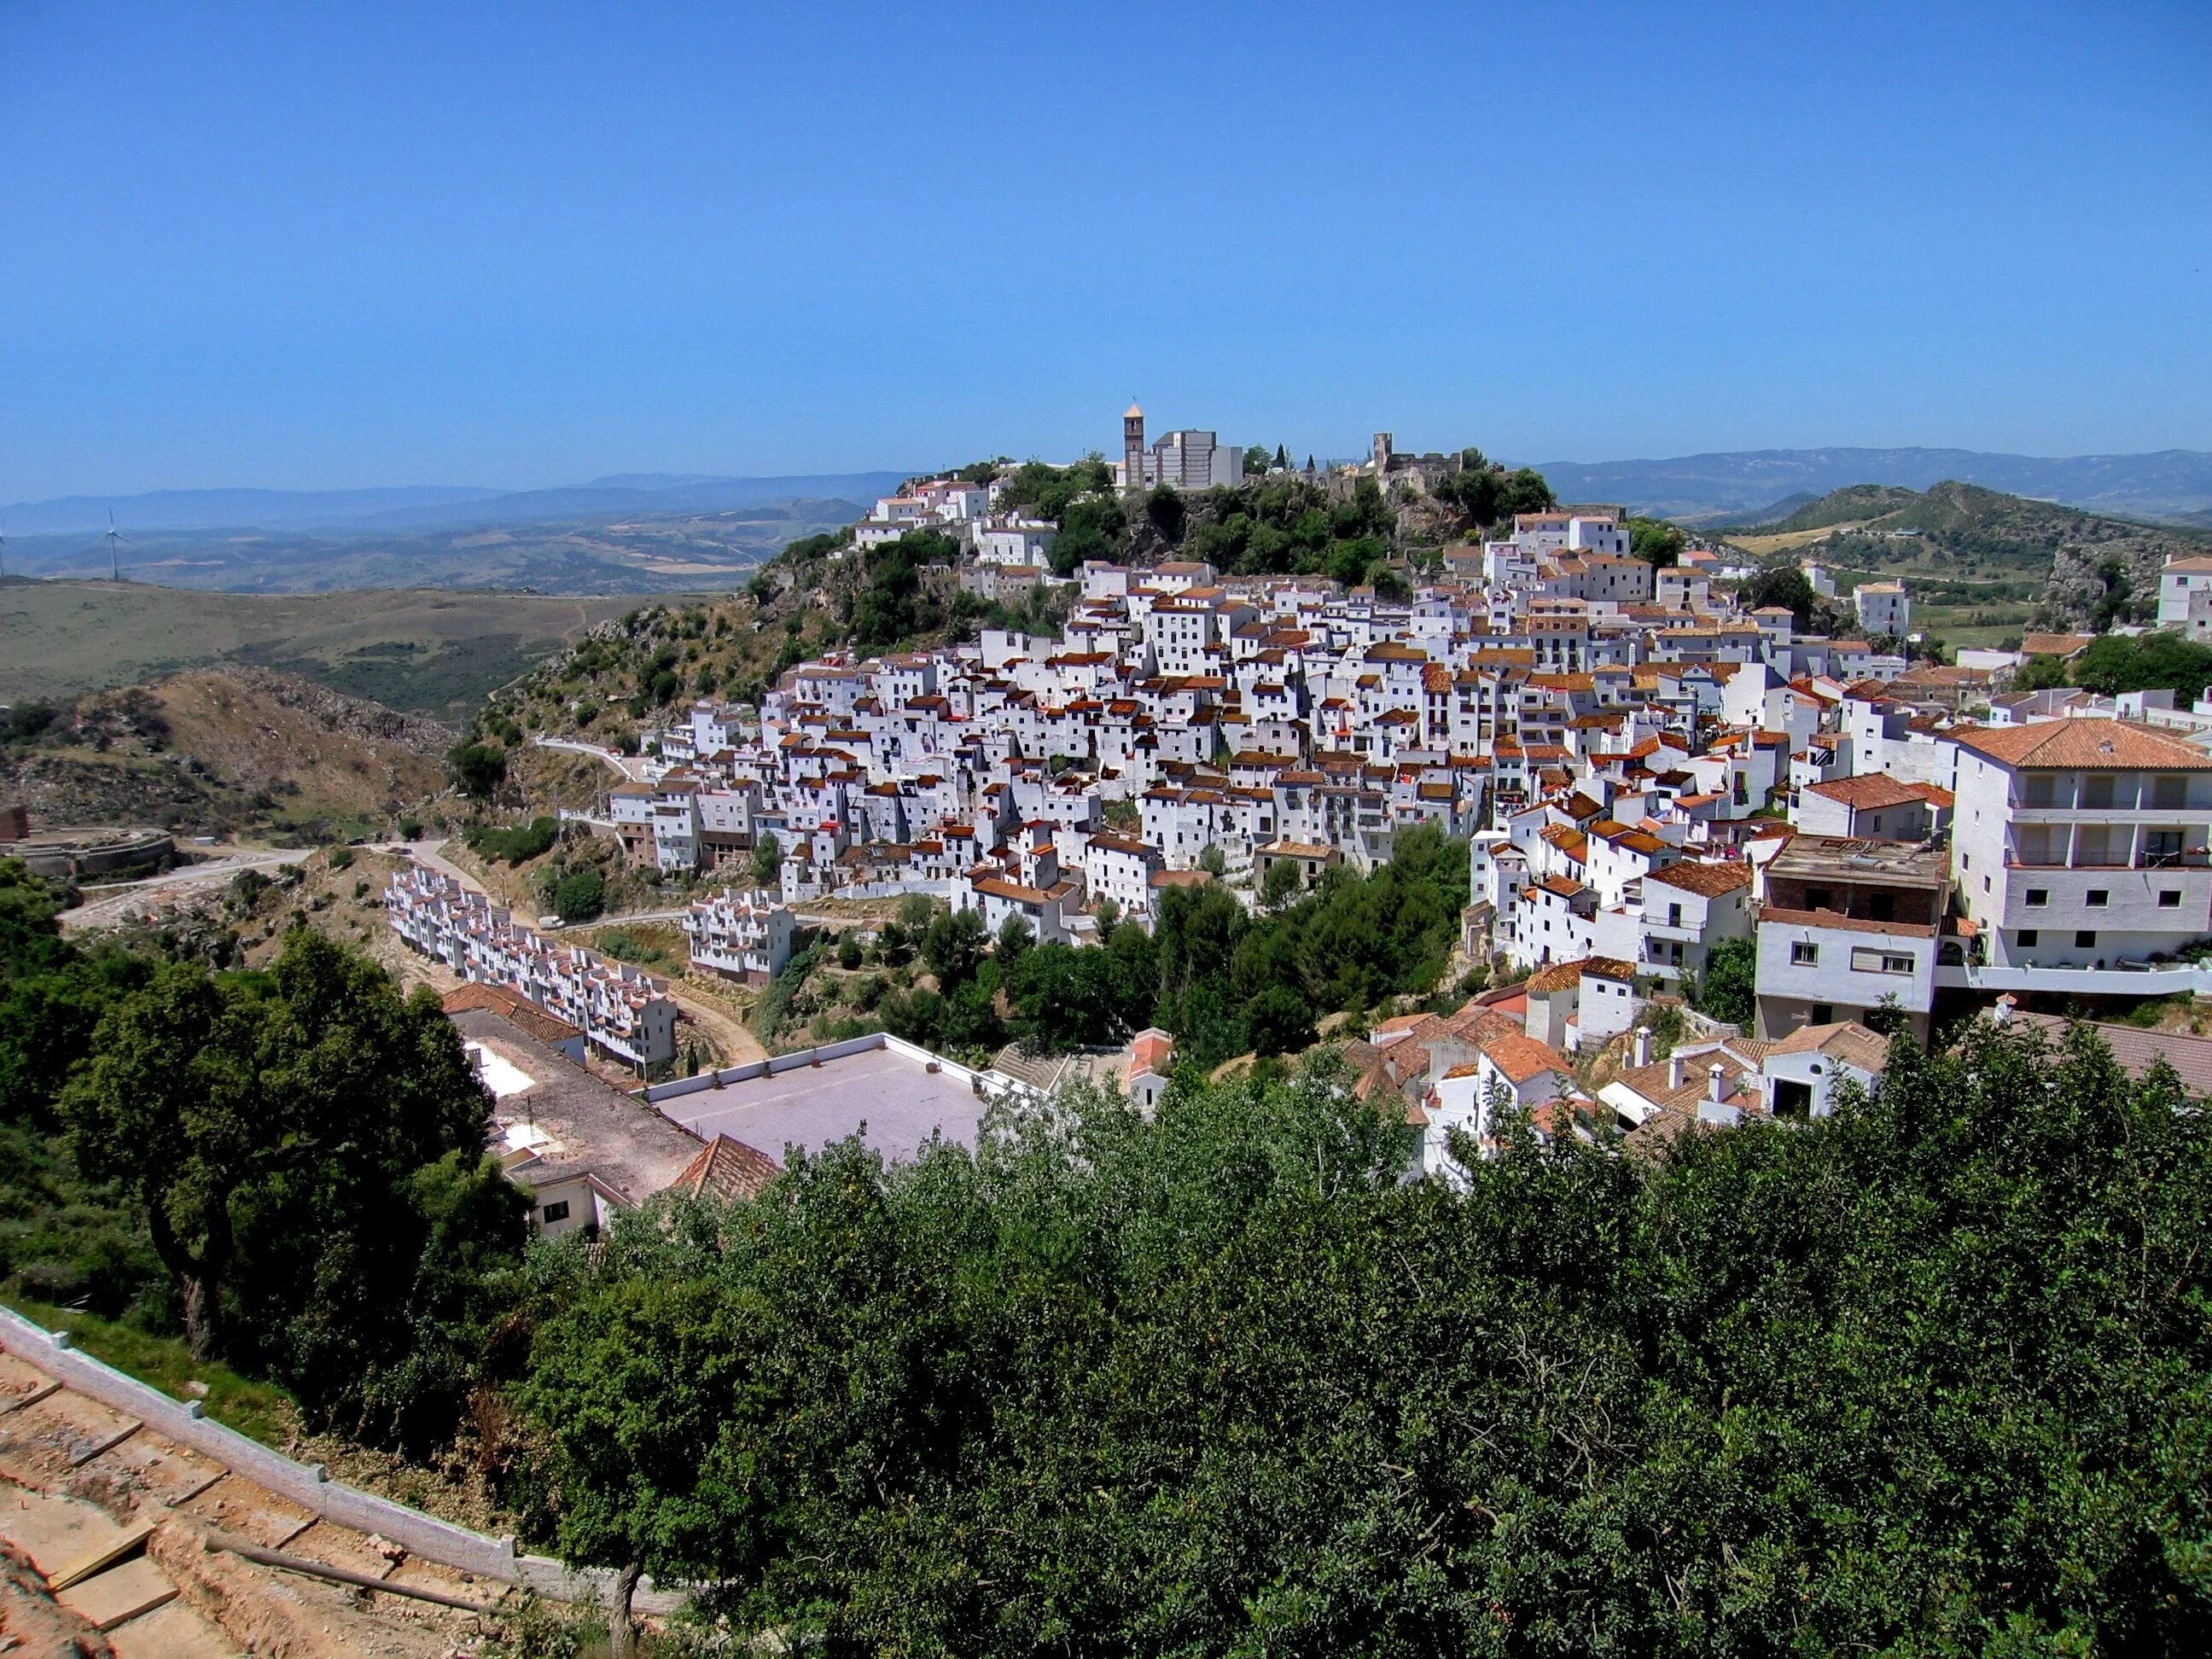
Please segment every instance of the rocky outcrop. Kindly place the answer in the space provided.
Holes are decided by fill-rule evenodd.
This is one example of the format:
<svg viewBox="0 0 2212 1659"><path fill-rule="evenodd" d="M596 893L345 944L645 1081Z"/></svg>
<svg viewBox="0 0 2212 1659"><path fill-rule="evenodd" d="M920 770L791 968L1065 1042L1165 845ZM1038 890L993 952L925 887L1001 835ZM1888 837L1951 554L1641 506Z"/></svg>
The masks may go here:
<svg viewBox="0 0 2212 1659"><path fill-rule="evenodd" d="M2200 550L2174 538L2148 532L2143 535L2062 545L2055 553L2046 592L2036 619L2037 629L2060 631L2096 631L2109 621L2146 622L2155 617L2161 569L2169 556ZM2114 596L2117 603L2107 605L2108 596Z"/></svg>
<svg viewBox="0 0 2212 1659"><path fill-rule="evenodd" d="M209 674L233 680L252 693L311 716L327 732L361 739L396 744L424 757L441 757L458 740L459 733L453 728L427 716L399 711L373 702L346 696L299 677L258 668L239 666L209 671Z"/></svg>

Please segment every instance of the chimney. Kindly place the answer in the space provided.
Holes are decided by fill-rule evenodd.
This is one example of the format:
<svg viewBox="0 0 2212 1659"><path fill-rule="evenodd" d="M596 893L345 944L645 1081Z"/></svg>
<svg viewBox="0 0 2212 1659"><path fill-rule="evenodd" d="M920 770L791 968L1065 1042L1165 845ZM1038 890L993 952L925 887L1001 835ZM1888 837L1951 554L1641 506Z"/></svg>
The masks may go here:
<svg viewBox="0 0 2212 1659"><path fill-rule="evenodd" d="M1651 1031L1647 1026L1638 1026L1633 1032L1632 1051L1633 1067L1640 1069L1650 1065Z"/></svg>
<svg viewBox="0 0 2212 1659"><path fill-rule="evenodd" d="M1717 1103L1724 1099L1725 1087L1724 1082L1725 1070L1722 1064L1717 1061L1708 1067L1708 1099Z"/></svg>
<svg viewBox="0 0 2212 1659"><path fill-rule="evenodd" d="M1671 1055L1668 1062L1668 1085L1670 1091L1678 1090L1683 1085L1685 1066L1683 1057L1678 1054Z"/></svg>

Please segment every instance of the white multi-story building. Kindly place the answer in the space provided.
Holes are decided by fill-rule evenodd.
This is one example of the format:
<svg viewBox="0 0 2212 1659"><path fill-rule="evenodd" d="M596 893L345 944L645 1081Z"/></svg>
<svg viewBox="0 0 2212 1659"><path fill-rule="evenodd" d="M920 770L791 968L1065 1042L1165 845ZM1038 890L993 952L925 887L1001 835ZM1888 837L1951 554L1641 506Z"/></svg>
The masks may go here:
<svg viewBox="0 0 2212 1659"><path fill-rule="evenodd" d="M2212 556L2169 556L2160 573L2160 600L2156 623L2160 629L2177 629L2194 639L2212 635Z"/></svg>
<svg viewBox="0 0 2212 1659"><path fill-rule="evenodd" d="M792 911L777 896L762 890L725 890L716 897L691 904L682 919L693 965L754 984L763 984L780 972L790 958L795 923Z"/></svg>
<svg viewBox="0 0 2212 1659"><path fill-rule="evenodd" d="M1756 986L1759 1036L1780 1039L1803 1026L1857 1020L1892 1003L1922 1041L1928 1036L1939 951L1950 890L1948 860L1942 848L1800 835L1764 866L1758 915Z"/></svg>
<svg viewBox="0 0 2212 1659"><path fill-rule="evenodd" d="M2177 735L2124 720L2078 718L1961 732L1953 852L1960 907L1976 924L1986 965L2012 968L2109 968L2170 954L2212 932L2212 753Z"/></svg>
<svg viewBox="0 0 2212 1659"><path fill-rule="evenodd" d="M1124 919L1143 921L1150 916L1153 876L1167 866L1162 850L1135 836L1108 832L1088 836L1084 842L1082 862L1087 899L1094 905L1105 899L1113 902Z"/></svg>
<svg viewBox="0 0 2212 1659"><path fill-rule="evenodd" d="M1752 870L1744 861L1687 860L1674 862L1644 875L1616 905L1601 911L1595 919L1595 945L1600 954L1633 961L1641 973L1666 982L1702 979L1711 948L1727 939L1752 938Z"/></svg>
<svg viewBox="0 0 2212 1659"><path fill-rule="evenodd" d="M977 562L1006 566L1042 566L1047 563L1049 550L1057 534L1056 527L1048 521L1012 520L981 526L975 532Z"/></svg>
<svg viewBox="0 0 2212 1659"><path fill-rule="evenodd" d="M1911 603L1903 580L1892 580L1862 583L1853 590L1855 612L1859 626L1869 635L1904 636L1910 628Z"/></svg>
<svg viewBox="0 0 2212 1659"><path fill-rule="evenodd" d="M631 1064L647 1067L674 1059L676 1007L664 984L629 964L611 963L580 947L555 945L453 878L413 864L395 874L384 896L389 926L404 942L469 981L505 987L581 1031L591 1044Z"/></svg>

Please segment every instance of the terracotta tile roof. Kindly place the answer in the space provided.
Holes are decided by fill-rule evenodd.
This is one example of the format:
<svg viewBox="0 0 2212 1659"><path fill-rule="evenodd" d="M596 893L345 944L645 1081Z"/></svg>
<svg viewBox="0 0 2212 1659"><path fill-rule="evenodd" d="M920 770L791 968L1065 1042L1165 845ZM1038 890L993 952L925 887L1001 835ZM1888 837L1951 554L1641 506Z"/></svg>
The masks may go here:
<svg viewBox="0 0 2212 1659"><path fill-rule="evenodd" d="M441 1000L441 1010L448 1015L478 1008L499 1014L526 1034L552 1047L583 1036L580 1029L548 1012L506 987L483 982L468 982L445 994Z"/></svg>
<svg viewBox="0 0 2212 1659"><path fill-rule="evenodd" d="M1521 1034L1508 1034L1483 1043L1481 1052L1512 1083L1518 1085L1549 1071L1571 1079L1571 1071L1565 1058L1549 1046Z"/></svg>
<svg viewBox="0 0 2212 1659"><path fill-rule="evenodd" d="M1915 788L1886 774L1869 774L1808 785L1807 792L1858 811L1875 810L1923 799Z"/></svg>
<svg viewBox="0 0 2212 1659"><path fill-rule="evenodd" d="M2117 1064L2131 1077L2140 1078L2160 1059L2170 1065L2190 1095L2201 1098L2212 1098L2212 1040L2175 1032L2086 1022L2088 1030L2108 1046ZM2039 1030L2057 1041L2071 1023L2057 1016L2021 1011L2012 1014L2012 1021Z"/></svg>
<svg viewBox="0 0 2212 1659"><path fill-rule="evenodd" d="M1655 882L1712 898L1749 887L1753 876L1747 864L1686 860L1647 873L1643 879L1648 884Z"/></svg>
<svg viewBox="0 0 2212 1659"><path fill-rule="evenodd" d="M2212 754L2182 738L2148 727L2121 720L2069 718L2016 727L1960 727L1951 735L1960 746L2009 766L2032 769L2212 770Z"/></svg>
<svg viewBox="0 0 2212 1659"><path fill-rule="evenodd" d="M753 1199L781 1171L781 1166L771 1157L726 1134L718 1134L678 1176L671 1187L696 1197L708 1193L725 1200Z"/></svg>
<svg viewBox="0 0 2212 1659"><path fill-rule="evenodd" d="M1790 1054L1818 1051L1865 1071L1878 1073L1887 1066L1887 1043L1880 1035L1855 1021L1806 1026L1768 1045L1765 1052L1771 1054Z"/></svg>

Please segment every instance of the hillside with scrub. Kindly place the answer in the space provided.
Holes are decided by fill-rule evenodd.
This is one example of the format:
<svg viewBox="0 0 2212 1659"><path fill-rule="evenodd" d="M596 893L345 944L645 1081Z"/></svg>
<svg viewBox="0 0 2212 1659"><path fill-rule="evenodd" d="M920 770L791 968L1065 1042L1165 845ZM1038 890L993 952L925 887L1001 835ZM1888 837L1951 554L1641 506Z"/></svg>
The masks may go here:
<svg viewBox="0 0 2212 1659"><path fill-rule="evenodd" d="M1846 591L1862 580L1903 578L1908 581L1920 626L1970 643L2027 629L2100 632L2114 623L2144 622L2155 614L2159 569L2169 557L2212 550L2212 537L2182 526L2147 524L1954 482L1942 482L1923 492L1879 484L1849 487L1805 504L1785 517L1728 532L1729 541L1754 556L1820 562Z"/></svg>

